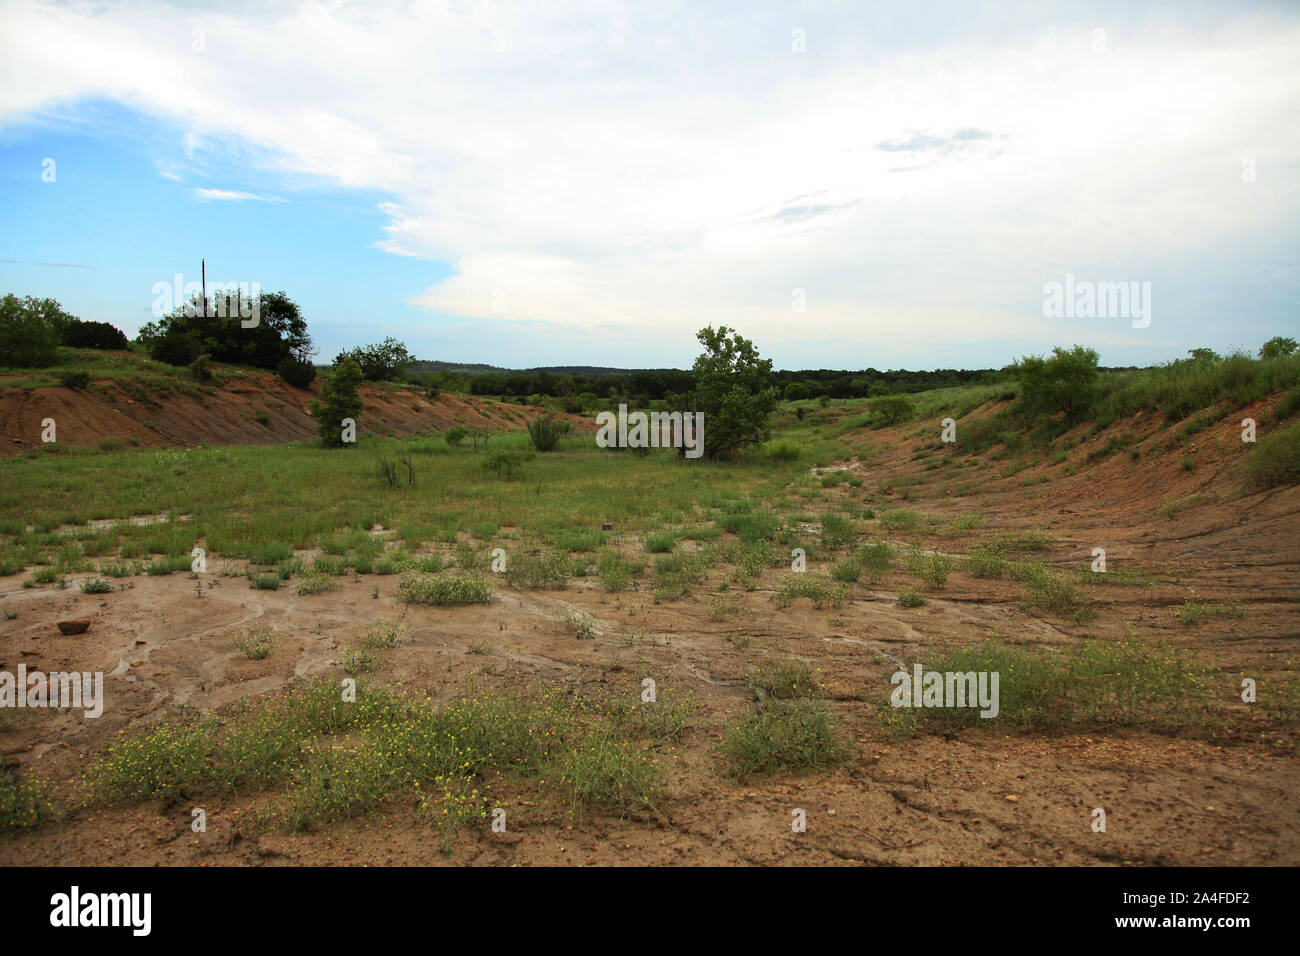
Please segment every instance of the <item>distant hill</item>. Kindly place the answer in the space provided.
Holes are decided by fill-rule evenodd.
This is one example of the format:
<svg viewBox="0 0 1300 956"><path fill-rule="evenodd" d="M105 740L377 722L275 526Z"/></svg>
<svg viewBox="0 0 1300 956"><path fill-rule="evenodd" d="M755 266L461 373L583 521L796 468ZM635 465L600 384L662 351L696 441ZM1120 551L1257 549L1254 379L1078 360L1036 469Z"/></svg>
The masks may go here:
<svg viewBox="0 0 1300 956"><path fill-rule="evenodd" d="M470 374L478 374L491 372L535 374L541 372L558 375L570 374L597 377L632 374L640 372L653 372L680 371L673 369L625 368L582 366L569 366L537 367L522 369L506 368L485 364L456 363L433 360L417 360L411 367L416 370L429 372L438 371L452 371Z"/></svg>

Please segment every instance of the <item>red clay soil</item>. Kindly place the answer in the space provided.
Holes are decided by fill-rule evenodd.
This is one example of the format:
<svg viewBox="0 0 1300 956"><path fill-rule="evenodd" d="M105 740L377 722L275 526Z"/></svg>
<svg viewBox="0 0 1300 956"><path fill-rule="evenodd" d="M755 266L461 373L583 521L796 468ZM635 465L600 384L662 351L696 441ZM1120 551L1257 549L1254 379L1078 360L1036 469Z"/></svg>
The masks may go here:
<svg viewBox="0 0 1300 956"><path fill-rule="evenodd" d="M307 389L293 388L274 373L244 370L223 373L226 379L209 394L189 395L178 392L145 403L109 379L93 382L90 391L57 386L33 389L0 386L0 457L11 457L40 447L43 419L54 418L59 443L92 447L113 437L133 446L266 445L314 439L317 425L308 410L310 401L319 396L320 377ZM474 397L444 394L430 400L417 391L380 388L365 383L360 389L365 410L358 420L358 435L399 436L445 430L456 425L497 430L522 427L525 422L542 413L540 409ZM593 420L563 413L557 416L572 423L574 429L595 431Z"/></svg>

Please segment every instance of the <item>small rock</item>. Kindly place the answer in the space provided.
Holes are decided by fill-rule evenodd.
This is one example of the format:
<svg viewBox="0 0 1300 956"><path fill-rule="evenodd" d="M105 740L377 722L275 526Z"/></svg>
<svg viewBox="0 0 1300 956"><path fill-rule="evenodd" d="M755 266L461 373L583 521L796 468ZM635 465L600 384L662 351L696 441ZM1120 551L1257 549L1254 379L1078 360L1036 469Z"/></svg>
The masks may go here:
<svg viewBox="0 0 1300 956"><path fill-rule="evenodd" d="M74 635L83 633L87 631L90 625L90 619L77 619L57 622L57 626L60 632L65 635Z"/></svg>

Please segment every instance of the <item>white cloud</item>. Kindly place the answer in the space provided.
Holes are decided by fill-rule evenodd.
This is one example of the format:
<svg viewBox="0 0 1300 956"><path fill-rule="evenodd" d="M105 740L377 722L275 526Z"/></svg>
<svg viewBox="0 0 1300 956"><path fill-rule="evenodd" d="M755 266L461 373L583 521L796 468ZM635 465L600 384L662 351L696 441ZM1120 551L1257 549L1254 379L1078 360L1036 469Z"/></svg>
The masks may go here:
<svg viewBox="0 0 1300 956"><path fill-rule="evenodd" d="M1276 233L1296 221L1298 196L1285 171L1297 153L1296 18L1279 12L1206 17L1195 31L1164 22L1154 28L1109 11L1105 52L1093 50L1091 24L1048 15L1034 24L883 45L844 8L713 12L698 6L547 4L442 9L421 3L359 9L311 2L265 14L254 7L201 17L206 51L191 51L192 13L148 4L112 9L8 4L1 50L0 123L85 97L111 97L182 125L187 156L236 135L267 151L268 168L393 194L381 248L398 255L448 259L459 274L409 297L432 313L641 334L687 334L708 322L726 322L770 343L824 337L854 349L901 338L920 355L927 343L1087 335L1041 319L1041 285L1068 272L1094 279L1157 279L1157 302L1178 302L1160 269L1214 260L1216 250ZM199 188L202 200L276 200L249 192ZM924 36L928 15L901 4L896 14ZM1243 186L1238 172L1247 155L1259 164L1259 182ZM807 26L808 53L790 52L792 27ZM1178 337L1158 316L1144 343ZM791 312L793 289L806 290L807 312ZM1119 327L1093 332L1127 340Z"/></svg>
<svg viewBox="0 0 1300 956"><path fill-rule="evenodd" d="M257 195L249 192L208 188L195 188L194 195L199 199L205 201L255 201L276 203L286 201L278 197Z"/></svg>

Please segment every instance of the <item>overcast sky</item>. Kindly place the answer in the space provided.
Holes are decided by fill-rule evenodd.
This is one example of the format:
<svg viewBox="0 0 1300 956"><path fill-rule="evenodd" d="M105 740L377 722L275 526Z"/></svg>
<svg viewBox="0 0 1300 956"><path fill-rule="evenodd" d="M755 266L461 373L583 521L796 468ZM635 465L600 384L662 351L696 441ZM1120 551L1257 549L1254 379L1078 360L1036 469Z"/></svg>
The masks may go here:
<svg viewBox="0 0 1300 956"><path fill-rule="evenodd" d="M1143 364L1177 357L1196 346L1255 348L1274 334L1300 335L1300 5L1261 3L999 3L982 12L969 3L711 3L698 2L472 4L163 3L0 3L0 291L54 296L82 317L108 319L132 333L150 317L154 282L198 279L199 256L208 258L209 278L284 290L302 305L325 360L344 347L397 335L420 357L501 365L688 366L698 350L694 330L718 322L738 328L780 367L985 367L1076 341L1100 349L1104 364ZM1152 319L1044 317L1045 282L1150 282Z"/></svg>

